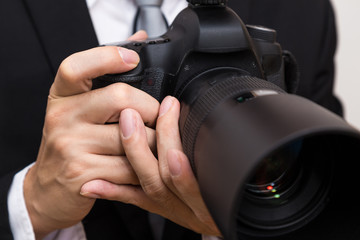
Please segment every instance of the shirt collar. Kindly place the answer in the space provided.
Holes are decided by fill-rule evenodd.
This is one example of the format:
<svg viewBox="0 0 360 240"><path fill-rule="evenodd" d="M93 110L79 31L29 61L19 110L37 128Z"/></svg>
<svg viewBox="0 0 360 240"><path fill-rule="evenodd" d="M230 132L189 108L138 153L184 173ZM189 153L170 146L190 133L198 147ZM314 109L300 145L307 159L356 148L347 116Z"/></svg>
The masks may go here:
<svg viewBox="0 0 360 240"><path fill-rule="evenodd" d="M100 1L98 0L86 0L86 1L88 8L90 8L95 5L97 1Z"/></svg>

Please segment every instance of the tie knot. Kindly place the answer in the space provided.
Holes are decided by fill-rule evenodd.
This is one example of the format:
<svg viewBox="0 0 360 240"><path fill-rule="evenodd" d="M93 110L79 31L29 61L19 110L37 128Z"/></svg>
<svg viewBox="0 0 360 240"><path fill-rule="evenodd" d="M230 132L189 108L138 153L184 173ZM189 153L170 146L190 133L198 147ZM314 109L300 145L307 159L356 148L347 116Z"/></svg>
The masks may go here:
<svg viewBox="0 0 360 240"><path fill-rule="evenodd" d="M162 4L163 0L135 0L135 1L137 5L137 6L141 7L146 6L155 6L160 7Z"/></svg>
<svg viewBox="0 0 360 240"><path fill-rule="evenodd" d="M161 11L160 7L163 1L161 0L135 0L138 6L138 10L136 15L135 20L134 28L135 32L139 30L145 30L147 33L149 38L157 37L163 34L167 31L168 26L165 18Z"/></svg>

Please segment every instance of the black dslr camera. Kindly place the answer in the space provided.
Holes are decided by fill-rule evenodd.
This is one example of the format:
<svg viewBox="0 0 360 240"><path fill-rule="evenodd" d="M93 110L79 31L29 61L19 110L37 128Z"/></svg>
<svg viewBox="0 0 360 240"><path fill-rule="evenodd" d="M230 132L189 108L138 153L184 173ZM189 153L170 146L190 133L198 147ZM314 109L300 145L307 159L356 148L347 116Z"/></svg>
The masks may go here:
<svg viewBox="0 0 360 240"><path fill-rule="evenodd" d="M187 155L200 186L201 192L210 212L218 225L225 239L297 239L296 236L307 237L308 223L318 217L332 199L340 178L334 171L337 166L336 160L349 156L360 147L360 134L340 118L319 106L294 94L297 83L297 74L295 61L288 52L282 50L276 39L276 34L274 30L258 26L245 26L239 17L226 6L226 0L189 0L189 7L179 14L167 33L162 36L142 42L125 42L118 45L137 51L141 60L136 69L123 74L103 76L93 80L93 88L99 88L117 82L124 82L143 90L160 101L167 95L176 96L181 103L180 130L184 151Z"/></svg>

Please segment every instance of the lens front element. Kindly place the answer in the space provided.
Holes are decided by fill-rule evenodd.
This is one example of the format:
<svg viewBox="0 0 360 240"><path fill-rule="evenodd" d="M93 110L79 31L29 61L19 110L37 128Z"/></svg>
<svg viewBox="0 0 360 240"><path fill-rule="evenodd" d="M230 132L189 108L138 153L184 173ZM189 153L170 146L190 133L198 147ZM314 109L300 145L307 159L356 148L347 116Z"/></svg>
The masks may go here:
<svg viewBox="0 0 360 240"><path fill-rule="evenodd" d="M282 148L263 160L258 167L255 173L246 186L246 196L254 200L263 201L264 204L267 199L269 205L272 199L281 199L284 201L290 196L296 186L295 184L299 178L302 169L299 160L299 155L301 150L302 142L299 140ZM276 201L277 205L280 201Z"/></svg>

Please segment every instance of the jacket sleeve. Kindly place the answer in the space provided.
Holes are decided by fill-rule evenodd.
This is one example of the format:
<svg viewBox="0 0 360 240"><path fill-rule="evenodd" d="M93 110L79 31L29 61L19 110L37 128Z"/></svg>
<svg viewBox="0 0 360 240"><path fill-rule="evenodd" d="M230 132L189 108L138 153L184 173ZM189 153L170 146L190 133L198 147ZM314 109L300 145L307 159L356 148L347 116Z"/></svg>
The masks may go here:
<svg viewBox="0 0 360 240"><path fill-rule="evenodd" d="M9 217L7 203L7 196L15 173L11 173L1 177L0 180L0 239L4 240L8 240L13 239L9 221Z"/></svg>
<svg viewBox="0 0 360 240"><path fill-rule="evenodd" d="M322 32L320 40L320 44L317 53L317 61L316 61L314 81L312 83L311 90L310 94L313 101L334 112L339 115L343 116L343 112L341 104L334 94L335 69L334 58L336 50L337 40L335 17L333 9L331 4L329 1L325 1L324 5L323 26L321 30Z"/></svg>
<svg viewBox="0 0 360 240"><path fill-rule="evenodd" d="M239 14L247 24L256 25L260 25L277 30L277 39L283 49L290 51L295 57L299 66L300 80L296 94L309 99L330 110L342 116L342 108L340 102L334 94L334 57L336 49L337 37L334 12L330 0L304 0L298 1L278 0L274 1L262 0L244 0L244 3L233 2L232 4Z"/></svg>

